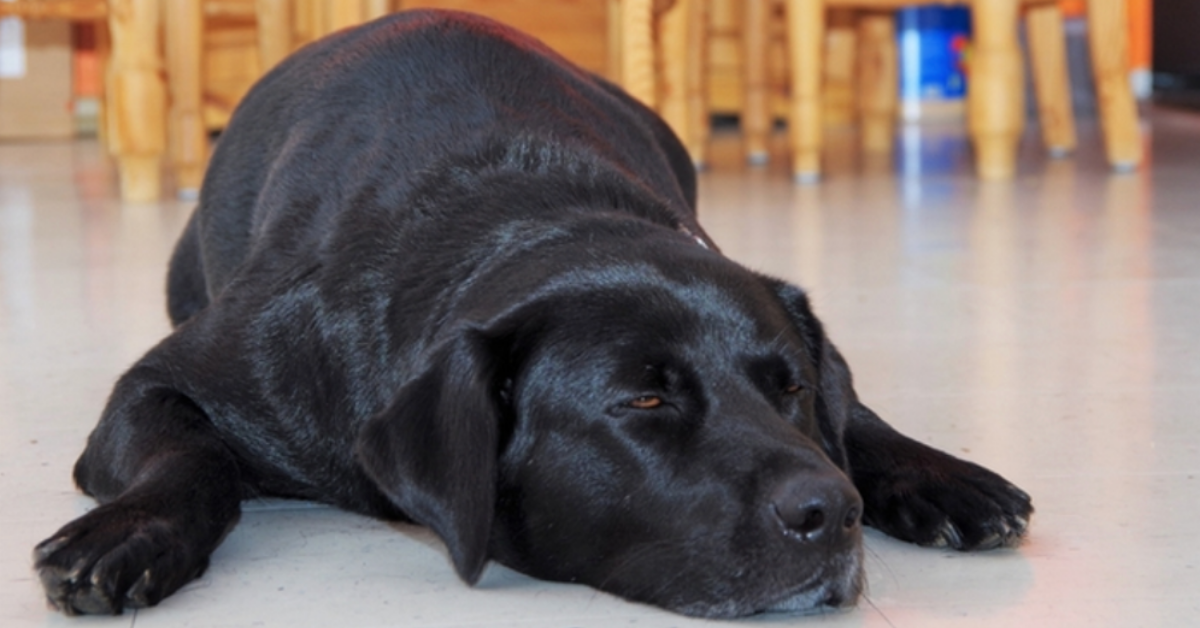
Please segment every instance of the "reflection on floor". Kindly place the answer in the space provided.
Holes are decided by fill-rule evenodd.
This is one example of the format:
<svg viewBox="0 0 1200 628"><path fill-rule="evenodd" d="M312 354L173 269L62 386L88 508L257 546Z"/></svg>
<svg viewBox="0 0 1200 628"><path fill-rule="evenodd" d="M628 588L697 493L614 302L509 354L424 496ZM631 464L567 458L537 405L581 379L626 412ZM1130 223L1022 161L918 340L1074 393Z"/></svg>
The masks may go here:
<svg viewBox="0 0 1200 628"><path fill-rule="evenodd" d="M904 128L893 159L866 159L854 150L852 133L833 132L827 157L830 173L819 186L791 185L780 146L764 170L743 167L736 134L717 137L713 167L701 177L701 219L728 256L808 287L830 333L854 366L860 395L882 415L916 438L993 467L1032 493L1038 509L1029 541L1017 550L974 555L916 548L868 533L869 598L856 610L817 617L760 616L745 623L864 626L1187 626L1200 615L1200 539L1193 525L1200 511L1200 204L1200 116L1154 109L1146 119L1149 164L1137 174L1112 177L1102 165L1097 137L1086 135L1077 156L1060 162L1043 159L1031 131L1025 140L1019 176L1013 183L980 183L970 174L969 151L960 129ZM93 142L0 145L0 586L0 624L11 627L81 624L47 611L28 561L32 545L93 504L72 488L69 472L116 376L168 331L161 291L166 258L191 206L183 203L123 204L115 199L112 166ZM459 583L436 541L426 533L303 504L253 504L201 579L155 609L86 624L160 626L700 626L699 622L618 600L582 587L537 582L493 565L474 590Z"/></svg>

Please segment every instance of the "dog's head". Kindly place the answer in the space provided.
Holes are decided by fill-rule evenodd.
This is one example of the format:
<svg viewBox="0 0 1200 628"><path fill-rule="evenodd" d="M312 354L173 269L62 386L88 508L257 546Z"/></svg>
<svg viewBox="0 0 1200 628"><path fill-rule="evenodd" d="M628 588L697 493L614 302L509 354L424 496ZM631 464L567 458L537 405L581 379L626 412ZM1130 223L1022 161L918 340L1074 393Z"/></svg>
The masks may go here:
<svg viewBox="0 0 1200 628"><path fill-rule="evenodd" d="M690 615L728 617L768 610L809 610L853 604L862 589L860 497L848 479L842 434L852 393L847 372L799 289L752 273L681 238L605 247L593 237L592 245L570 244L517 271L500 269L459 305L460 315L421 373L410 380L387 410L371 420L358 441L363 466L400 508L444 538L460 577L474 583L490 558L538 578L581 583Z"/></svg>

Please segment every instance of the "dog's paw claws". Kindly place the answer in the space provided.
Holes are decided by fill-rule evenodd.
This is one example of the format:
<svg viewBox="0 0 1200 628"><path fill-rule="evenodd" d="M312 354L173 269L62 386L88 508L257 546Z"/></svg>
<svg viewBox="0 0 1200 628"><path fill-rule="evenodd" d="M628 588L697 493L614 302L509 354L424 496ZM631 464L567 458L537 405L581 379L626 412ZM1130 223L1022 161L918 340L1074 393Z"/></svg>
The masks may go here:
<svg viewBox="0 0 1200 628"><path fill-rule="evenodd" d="M110 506L99 508L66 526L54 536L35 547L33 552L34 566L50 604L67 615L90 614L120 614L125 607L138 608L153 606L176 589L202 574L207 564L207 556L196 552L185 540L179 522L153 516L139 510L114 508Z"/></svg>
<svg viewBox="0 0 1200 628"><path fill-rule="evenodd" d="M934 547L944 547L957 548L961 547L963 543L961 534L957 527L950 520L945 521L929 546Z"/></svg>
<svg viewBox="0 0 1200 628"><path fill-rule="evenodd" d="M155 580L151 570L147 569L143 573L134 583L126 594L126 598L125 605L132 608L146 608L157 604L157 597L153 592L155 588Z"/></svg>
<svg viewBox="0 0 1200 628"><path fill-rule="evenodd" d="M34 562L40 562L55 553L69 542L69 538L64 535L62 536L57 536L44 540L35 547L33 553Z"/></svg>

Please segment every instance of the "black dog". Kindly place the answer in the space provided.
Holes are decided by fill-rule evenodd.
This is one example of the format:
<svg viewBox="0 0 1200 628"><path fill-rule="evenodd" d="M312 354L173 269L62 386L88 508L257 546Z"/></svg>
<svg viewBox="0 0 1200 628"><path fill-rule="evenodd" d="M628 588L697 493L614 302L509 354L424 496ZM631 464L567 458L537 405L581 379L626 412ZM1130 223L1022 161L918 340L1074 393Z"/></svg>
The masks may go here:
<svg viewBox="0 0 1200 628"><path fill-rule="evenodd" d="M266 495L316 500L377 517L418 521L442 537L460 578L473 584L490 558L538 578L583 583L690 615L728 617L768 610L804 610L853 604L862 590L861 521L912 542L970 550L1012 545L1022 536L1032 510L1028 496L995 474L903 437L856 400L848 370L797 288L750 272L720 255L695 221L695 175L685 150L659 118L616 88L572 66L536 41L485 19L457 13L413 12L389 17L308 46L265 77L245 99L216 149L197 209L175 251L169 274L169 311L177 329L121 378L74 472L79 487L103 503L38 546L35 565L51 603L66 613L108 613L155 604L204 572L210 554L237 521L241 500Z"/></svg>

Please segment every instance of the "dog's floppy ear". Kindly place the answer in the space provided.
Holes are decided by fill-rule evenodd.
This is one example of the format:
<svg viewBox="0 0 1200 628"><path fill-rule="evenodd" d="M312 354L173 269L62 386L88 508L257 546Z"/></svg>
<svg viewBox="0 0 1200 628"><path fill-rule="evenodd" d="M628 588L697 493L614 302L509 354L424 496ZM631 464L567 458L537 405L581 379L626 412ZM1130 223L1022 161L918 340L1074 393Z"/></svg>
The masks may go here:
<svg viewBox="0 0 1200 628"><path fill-rule="evenodd" d="M421 372L403 386L386 409L369 420L357 439L357 454L362 467L394 504L417 522L430 528L445 542L459 577L474 585L488 560L488 543L494 515L500 412L493 393L493 363L485 344L470 330L464 330L439 347Z"/></svg>
<svg viewBox="0 0 1200 628"><path fill-rule="evenodd" d="M837 465L845 471L850 471L844 441L844 436L851 409L857 401L848 365L827 337L820 322L813 313L806 294L800 288L773 278L764 278L782 304L793 326L797 330L818 367L819 377L816 405L817 419L824 452Z"/></svg>

